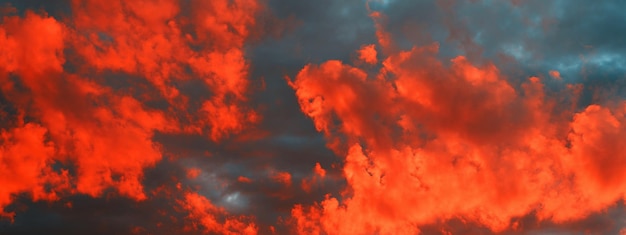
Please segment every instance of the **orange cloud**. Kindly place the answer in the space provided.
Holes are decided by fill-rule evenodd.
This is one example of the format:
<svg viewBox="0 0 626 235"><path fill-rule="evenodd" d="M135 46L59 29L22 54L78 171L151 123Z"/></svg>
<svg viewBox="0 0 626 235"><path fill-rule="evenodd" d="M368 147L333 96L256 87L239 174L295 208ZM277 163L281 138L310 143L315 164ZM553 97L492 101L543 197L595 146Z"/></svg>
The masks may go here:
<svg viewBox="0 0 626 235"><path fill-rule="evenodd" d="M314 175L308 178L303 178L301 184L301 188L306 192L311 192L312 188L315 184L321 185L326 174L326 170L322 168L320 164L318 163L317 162L313 170L314 174Z"/></svg>
<svg viewBox="0 0 626 235"><path fill-rule="evenodd" d="M244 57L243 46L255 24L255 15L262 7L254 0L191 1L190 5L184 5L175 0L146 1L128 4L118 1L88 0L90 1L72 1L73 15L78 33L72 42L80 55L86 60L87 64L101 70L113 70L142 76L155 86L176 110L184 114L188 113L189 98L182 94L174 84L175 80L201 79L213 94L208 100L192 101L203 103L197 113L184 116L192 124L181 128L188 132L208 132L207 136L216 141L228 136L229 133L241 131L247 124L259 121L259 116L244 104L248 90L248 63Z"/></svg>
<svg viewBox="0 0 626 235"><path fill-rule="evenodd" d="M2 138L0 152L0 166L3 170L0 176L0 181L4 186L0 192L0 208L4 209L18 193L29 192L35 201L45 199L52 200L57 199L57 191L68 186L67 171L54 172L51 167L55 160L56 150L55 143L51 142L47 135L48 129L38 123L24 121L26 114L31 109L27 106L18 106L16 126L1 130ZM23 86L33 89L39 89L47 86L37 82L35 77L45 73L59 71L64 60L62 55L64 27L51 18L37 15L27 11L24 18L14 17L5 17L0 28L0 44L4 45L0 50L0 81L2 92L10 100L20 102L29 102L23 94L16 92L16 83L9 78L9 74L20 74L27 78L23 80ZM2 210L2 215L11 215ZM49 190L44 189L46 185L50 186Z"/></svg>
<svg viewBox="0 0 626 235"><path fill-rule="evenodd" d="M316 163L315 167L314 168L314 172L319 176L323 178L326 174L326 170L321 167L320 163Z"/></svg>
<svg viewBox="0 0 626 235"><path fill-rule="evenodd" d="M253 235L257 234L258 228L253 222L249 222L249 218L233 216L228 215L223 208L216 207L208 199L201 195L189 192L185 194L185 199L179 203L188 214L187 218L190 224L184 229L187 231L200 231L204 233L229 234L238 234Z"/></svg>
<svg viewBox="0 0 626 235"><path fill-rule="evenodd" d="M360 50L358 51L359 57L359 59L369 64L376 64L377 62L377 52L374 44L369 44L371 45L366 45L362 46Z"/></svg>
<svg viewBox="0 0 626 235"><path fill-rule="evenodd" d="M562 80L561 76L559 72L555 70L550 70L549 73L551 77L558 80Z"/></svg>
<svg viewBox="0 0 626 235"><path fill-rule="evenodd" d="M433 45L389 53L379 73L369 76L364 70L332 60L319 65L307 64L290 83L295 91L303 113L311 118L317 130L325 134L332 149L344 158L343 174L348 186L341 195L330 195L319 204L295 206L292 211L293 224L299 234L418 234L421 226L456 218L473 221L498 232L515 227L514 220L534 212L540 219L561 222L578 219L608 207L623 198L626 189L618 182L626 168L624 150L617 141L625 138L625 102L615 109L594 105L579 113L555 108L556 100L546 96L540 79L532 76L517 90L494 64L475 65L462 56L452 59L449 66L437 59L438 45ZM568 96L576 97L576 90L565 89Z"/></svg>
<svg viewBox="0 0 626 235"><path fill-rule="evenodd" d="M291 174L287 172L276 172L271 175L271 177L272 179L277 182L282 184L287 187L291 186Z"/></svg>
<svg viewBox="0 0 626 235"><path fill-rule="evenodd" d="M7 185L0 190L0 208L4 209L18 193L28 193L36 200L54 200L65 194L79 193L97 197L110 188L120 194L136 200L147 199L142 183L144 169L155 166L162 158L161 146L153 140L155 132L203 134L216 142L258 121L260 117L247 103L249 88L249 63L245 57L243 47L255 22L255 15L263 7L254 0L193 1L187 5L175 0L140 1L136 2L89 0L71 2L71 16L58 20L45 14L28 11L22 16L3 16L0 26L0 91L16 109L19 117L15 125L3 127L0 154L0 184ZM136 84L131 79L146 80L157 92L132 88L117 89L108 85L103 76L104 72L120 72L131 76L129 84ZM192 79L203 81L208 93L203 99L190 101L176 83ZM160 109L147 105L146 101L162 99L167 101L168 107ZM56 164L75 167L75 174L69 175L67 170L53 170L51 165ZM190 177L198 176L196 171L190 171ZM240 225L226 221L234 228Z"/></svg>
<svg viewBox="0 0 626 235"><path fill-rule="evenodd" d="M197 168L191 168L189 169L188 169L186 173L187 173L187 178L191 179L195 179L196 178L201 174L201 170Z"/></svg>
<svg viewBox="0 0 626 235"><path fill-rule="evenodd" d="M32 196L33 200L56 200L58 197L56 190L60 184L67 184L67 171L60 172L55 172L50 166L53 160L54 150L53 143L45 140L46 129L36 124L29 123L21 127L17 127L9 131L3 130L0 134L0 164L0 184L3 185L0 189L0 208L4 209L8 205L12 202L12 197L19 193L27 192ZM0 210L0 216L7 217L11 217L15 214ZM48 190L44 187L47 184L55 186L52 190Z"/></svg>

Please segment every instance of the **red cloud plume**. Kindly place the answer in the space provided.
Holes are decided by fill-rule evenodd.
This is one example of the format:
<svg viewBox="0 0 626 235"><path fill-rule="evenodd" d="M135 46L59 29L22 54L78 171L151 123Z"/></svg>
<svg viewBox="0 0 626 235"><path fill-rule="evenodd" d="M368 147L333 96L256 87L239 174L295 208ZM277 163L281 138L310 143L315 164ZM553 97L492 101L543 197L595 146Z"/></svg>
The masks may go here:
<svg viewBox="0 0 626 235"><path fill-rule="evenodd" d="M580 219L590 213L599 211L622 199L626 190L620 182L626 169L624 149L619 143L626 135L625 103L613 108L593 105L578 113L555 108L556 100L545 95L540 78L531 77L518 89L492 64L475 65L461 56L452 59L449 66L437 59L438 45L415 47L406 51L395 51L387 34L377 22L379 43L388 54L378 74L368 74L365 70L336 61L328 61L319 65L307 64L289 84L295 89L302 111L312 119L317 129L326 135L333 150L344 157L343 173L348 185L340 200L331 194L319 204L294 206L292 216L297 232L301 234L417 234L421 226L455 218L473 221L484 225L496 232L511 228L515 219L534 212L540 219L558 222ZM370 14L377 21L383 17L377 12ZM566 89L569 96L575 98L577 92Z"/></svg>

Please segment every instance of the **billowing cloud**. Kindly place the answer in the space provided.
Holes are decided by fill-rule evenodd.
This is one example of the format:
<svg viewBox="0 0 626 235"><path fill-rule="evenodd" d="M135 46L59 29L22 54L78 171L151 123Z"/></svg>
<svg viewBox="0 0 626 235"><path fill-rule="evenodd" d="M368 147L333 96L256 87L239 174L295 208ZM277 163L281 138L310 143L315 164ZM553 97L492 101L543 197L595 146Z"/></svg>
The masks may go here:
<svg viewBox="0 0 626 235"><path fill-rule="evenodd" d="M162 158L161 144L152 141L156 132L201 134L214 141L218 141L258 120L259 116L246 104L249 85L248 78L248 63L244 57L243 46L255 21L254 16L261 6L255 1L214 1L210 2L146 1L133 3L97 1L71 1L72 16L62 20L28 10L22 16L13 14L4 17L0 29L1 56L0 79L3 95L15 109L15 126L4 126L0 166L4 169L0 180L7 185L0 192L0 208L7 206L18 194L29 193L34 200L59 198L58 194L66 195L76 193L98 197L111 188L121 195L140 201L147 199L143 184L144 169L154 167ZM185 92L175 85L176 81L188 81L193 79L203 80L207 95L191 101ZM120 73L138 77L128 82L131 86L119 87L114 79L126 79L120 77L106 78L105 73ZM146 103L165 99L166 105L150 105ZM191 178L198 174L189 172Z"/></svg>
<svg viewBox="0 0 626 235"><path fill-rule="evenodd" d="M619 10L626 6L618 1L603 1L589 8L581 1L467 1L445 0L407 1L171 0L107 1L99 0L0 0L0 234L363 234L620 234L626 229L625 189L626 150L621 143L626 137L626 69L624 65L625 17Z"/></svg>
<svg viewBox="0 0 626 235"><path fill-rule="evenodd" d="M295 206L291 212L299 234L417 234L421 226L457 218L477 222L498 233L513 228L516 219L535 212L540 219L561 222L580 219L609 207L623 198L625 192L620 183L624 169L621 145L616 142L624 139L624 101L610 107L591 105L581 110L555 108L558 98L547 95L541 78L531 77L517 87L490 62L476 66L462 56L455 57L447 65L437 57L438 44L389 52L377 74L332 59L319 65L309 64L302 69L291 83L296 93L303 113L310 117L319 131L325 134L332 149L344 158L343 175L349 184L341 194L330 195L320 203ZM388 38L379 36L379 46L392 48ZM574 90L563 87L563 94L576 97ZM378 22L382 15L375 12L371 16ZM385 31L376 35L388 35Z"/></svg>

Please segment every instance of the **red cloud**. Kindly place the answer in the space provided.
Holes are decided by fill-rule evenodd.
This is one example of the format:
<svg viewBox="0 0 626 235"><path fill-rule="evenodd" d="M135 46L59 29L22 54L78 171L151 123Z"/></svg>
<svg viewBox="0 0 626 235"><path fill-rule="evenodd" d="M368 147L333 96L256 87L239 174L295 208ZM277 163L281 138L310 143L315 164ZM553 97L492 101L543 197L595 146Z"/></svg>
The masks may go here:
<svg viewBox="0 0 626 235"><path fill-rule="evenodd" d="M127 4L122 1L111 1L91 0L87 1L73 1L74 20L79 33L73 42L78 52L90 66L100 69L119 70L127 73L140 75L153 84L178 112L187 113L188 98L172 84L176 80L201 79L213 94L211 98L203 101L200 109L184 118L189 118L192 124L181 128L188 132L201 132L208 128L208 136L216 141L226 137L229 133L241 131L249 123L258 121L259 117L254 111L244 106L248 89L248 63L244 57L243 46L250 33L250 28L255 26L255 15L262 7L254 0L220 1L192 1L189 6L174 0L148 1ZM191 69L191 75L185 68Z"/></svg>
<svg viewBox="0 0 626 235"><path fill-rule="evenodd" d="M155 130L166 130L172 126L161 111L146 110L137 100L129 96L116 94L111 90L72 74L65 74L61 66L64 61L63 51L67 32L66 28L52 18L44 17L28 12L24 20L14 17L4 24L9 34L8 40L14 42L11 47L5 48L9 54L14 53L15 62L4 65L5 71L19 76L23 89L17 87L8 80L4 80L7 85L3 86L3 92L11 95L9 99L15 103L21 111L35 118L44 125L47 133L55 144L54 159L61 161L70 161L76 164L77 169L76 188L78 192L97 196L107 187L115 187L121 193L137 199L145 199L140 182L143 168L154 165L161 157L159 149L150 139Z"/></svg>
<svg viewBox="0 0 626 235"><path fill-rule="evenodd" d="M326 170L322 168L320 164L318 163L317 162L313 170L314 175L308 178L303 179L301 182L301 188L306 192L311 192L312 188L315 184L320 185L322 185L323 180L326 174Z"/></svg>
<svg viewBox="0 0 626 235"><path fill-rule="evenodd" d="M245 183L251 183L252 181L251 179L243 176L239 176L238 178L238 182Z"/></svg>
<svg viewBox="0 0 626 235"><path fill-rule="evenodd" d="M534 212L542 219L558 222L579 219L593 212L599 211L622 199L626 190L620 182L626 169L624 149L618 142L626 137L624 104L614 109L593 105L578 114L555 108L555 100L545 96L540 78L532 77L517 90L492 64L474 65L462 56L452 59L449 67L437 58L438 46L415 47L406 51L394 51L387 33L379 32L379 44L390 50L378 74L369 74L365 71L338 61L327 61L320 65L306 65L290 84L295 89L302 111L311 118L317 129L326 135L333 150L344 157L343 173L348 185L340 201L332 194L319 204L295 206L292 211L294 224L299 234L417 234L421 226L456 217L485 225L496 233L513 227L512 220ZM375 20L383 16L371 14Z"/></svg>
<svg viewBox="0 0 626 235"><path fill-rule="evenodd" d="M141 1L137 2L89 0L85 1L72 1L72 15L62 21L48 16L27 11L23 16L7 16L2 19L0 27L0 86L2 93L17 110L19 120L14 120L17 124L3 128L0 152L0 184L7 185L0 190L0 208L4 209L18 193L28 193L36 200L45 199L56 200L59 194L81 193L97 197L110 187L120 194L138 200L147 199L142 182L144 169L151 167L162 159L161 146L152 140L155 132L178 133L200 133L217 142L259 120L260 116L246 105L249 91L248 62L244 57L243 48L261 5L254 0L193 1L188 4L173 0ZM101 74L106 71L121 72L149 82L157 92L121 90L108 86ZM175 84L174 80L185 81L193 79L201 79L210 93L205 100L196 100L199 110L191 110L189 98ZM165 110L149 107L143 102L160 98L167 100L169 107ZM54 163L75 167L76 173L70 176L66 170L52 170ZM190 172L190 177L194 177L198 172Z"/></svg>
<svg viewBox="0 0 626 235"><path fill-rule="evenodd" d="M60 173L54 172L50 166L53 160L54 150L53 144L45 140L44 136L47 129L35 124L25 124L24 126L15 128L10 131L2 131L0 134L0 142L2 145L0 148L0 184L3 185L0 190L0 208L3 208L12 202L12 196L19 193L26 192L30 193L34 200L56 200L58 197L55 191L46 190L44 186L48 184L52 185L56 188L63 186L67 187L67 175L66 170ZM0 209L0 216L12 216L13 214Z"/></svg>
<svg viewBox="0 0 626 235"><path fill-rule="evenodd" d="M287 187L291 186L291 174L287 172L274 172L276 173L272 173L271 178L276 182L280 183L285 186Z"/></svg>
<svg viewBox="0 0 626 235"><path fill-rule="evenodd" d="M225 210L214 205L206 198L196 193L186 193L184 201L180 201L181 207L188 212L188 221L190 221L189 225L184 229L188 231L200 231L204 233L229 234L238 234L253 235L257 234L257 226L247 218L242 217L230 216L225 212Z"/></svg>
<svg viewBox="0 0 626 235"><path fill-rule="evenodd" d="M369 64L376 64L377 62L377 52L374 44L369 44L371 45L366 45L362 46L360 50L358 51L359 57L359 59Z"/></svg>
<svg viewBox="0 0 626 235"><path fill-rule="evenodd" d="M554 78L554 79L561 80L562 80L561 76L559 72L555 70L550 70L552 71L549 71L550 76Z"/></svg>

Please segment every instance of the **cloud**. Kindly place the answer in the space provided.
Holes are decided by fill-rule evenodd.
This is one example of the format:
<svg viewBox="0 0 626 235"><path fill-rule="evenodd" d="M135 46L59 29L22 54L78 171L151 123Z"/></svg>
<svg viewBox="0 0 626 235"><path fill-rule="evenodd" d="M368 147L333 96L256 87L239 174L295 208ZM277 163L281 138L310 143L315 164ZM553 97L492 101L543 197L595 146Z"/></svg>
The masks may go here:
<svg viewBox="0 0 626 235"><path fill-rule="evenodd" d="M623 45L621 3L609 0L588 8L580 1L466 1L442 0L420 1L343 1L227 0L209 1L143 0L134 2L89 0L9 1L0 7L0 169L0 214L0 234L82 233L111 234L470 234L483 233L516 234L588 233L617 234L624 226L623 149L618 141L624 138L624 87Z"/></svg>
<svg viewBox="0 0 626 235"><path fill-rule="evenodd" d="M366 45L362 46L358 53L359 53L359 59L369 64L376 64L377 62L377 54L374 43L369 45Z"/></svg>
<svg viewBox="0 0 626 235"><path fill-rule="evenodd" d="M550 70L549 72L550 76L554 78L555 79L560 80L562 79L559 72L555 70Z"/></svg>
<svg viewBox="0 0 626 235"><path fill-rule="evenodd" d="M201 134L214 141L218 141L242 130L247 124L255 122L261 117L246 105L248 90L248 63L244 57L243 46L255 21L254 16L259 7L256 1L214 1L210 3L192 2L188 6L178 1L146 1L139 3L93 1L72 1L71 17L59 20L46 14L27 11L22 15L12 15L4 17L0 26L0 42L4 45L0 52L0 80L4 97L15 108L18 115L17 125L4 127L1 166L14 171L13 175L7 169L0 180L9 181L15 177L21 181L1 191L0 208L6 208L20 193L29 193L35 201L43 199L58 200L60 195L83 194L98 198L111 188L121 195L140 201L149 198L144 189L144 169L153 167L162 160L162 146L153 140L155 133ZM194 106L174 81L202 80L209 93ZM129 81L131 87L116 87L102 75L112 71L134 75L149 82L149 88L137 89L131 86L142 81ZM166 100L166 106L148 105L152 100ZM182 11L190 11L184 15L178 14Z"/></svg>
<svg viewBox="0 0 626 235"><path fill-rule="evenodd" d="M78 33L74 45L78 53L89 65L101 70L110 70L139 75L148 80L178 113L187 124L182 128L187 132L206 132L215 142L225 137L230 133L242 131L246 123L256 122L259 117L254 111L244 105L248 91L248 63L244 57L243 46L255 24L255 14L260 8L259 4L251 0L201 2L196 0L186 4L173 0L125 4L121 1L106 2L95 0L86 2L73 1L73 16ZM202 100L191 100L173 84L199 78L212 94L210 97L204 96ZM196 111L188 112L191 107L197 107ZM109 12L114 12L114 17L110 16Z"/></svg>
<svg viewBox="0 0 626 235"><path fill-rule="evenodd" d="M19 76L19 83L11 84L11 80L5 80L7 84L3 90L24 114L34 118L44 126L46 134L50 137L55 146L52 159L63 162L75 164L77 173L75 183L77 192L98 196L106 187L115 187L122 194L138 199L145 199L140 182L143 168L153 166L161 157L158 148L150 139L155 130L164 130L171 128L172 124L161 111L147 110L134 98L123 94L116 94L107 88L86 80L77 75L63 73L62 65L65 61L63 51L68 32L66 28L52 18L37 15L29 12L24 19L14 17L4 24L11 36L6 39L14 46L7 47L5 53L14 54L4 58L15 58L4 66L5 71Z"/></svg>
<svg viewBox="0 0 626 235"><path fill-rule="evenodd" d="M330 195L322 202L307 206L297 205L292 210L296 228L300 234L330 233L335 234L416 234L422 226L455 218L472 221L485 226L495 233L511 228L513 219L536 212L540 220L560 222L580 219L609 207L621 199L624 191L615 180L623 169L619 146L609 140L623 139L623 101L613 108L591 105L581 112L555 108L555 97L547 96L541 78L531 77L517 88L490 62L475 66L462 55L452 59L448 67L437 58L438 44L427 46L389 53L377 74L333 60L317 65L307 64L290 84L296 92L302 112L311 118L318 130L326 135L330 147L344 158L343 174L349 185L340 195ZM389 39L379 37L379 46L391 48ZM372 14L375 21L381 18L379 14Z"/></svg>
<svg viewBox="0 0 626 235"><path fill-rule="evenodd" d="M33 200L55 200L59 198L55 190L47 190L45 185L51 185L55 188L63 187L67 187L67 171L55 172L50 166L54 152L54 148L50 142L45 141L44 136L46 129L34 124L25 124L24 126L15 128L10 131L4 131L1 133L2 139L2 148L0 148L0 166L3 170L0 178L0 182L4 185L0 191L0 205L3 209L13 201L13 196L18 193L27 192L32 195ZM12 218L14 213L1 210L0 215Z"/></svg>
<svg viewBox="0 0 626 235"><path fill-rule="evenodd" d="M189 212L188 219L192 221L190 226L185 229L200 231L204 233L233 234L241 234L250 235L257 234L257 226L253 223L247 222L243 219L233 217L225 218L222 223L215 215L222 215L225 213L223 209L215 206L203 196L193 193L187 193L185 196L185 200L181 202L183 208Z"/></svg>
<svg viewBox="0 0 626 235"><path fill-rule="evenodd" d="M271 178L275 181L280 183L287 187L291 186L291 174L290 174L287 172L276 172L272 174Z"/></svg>

